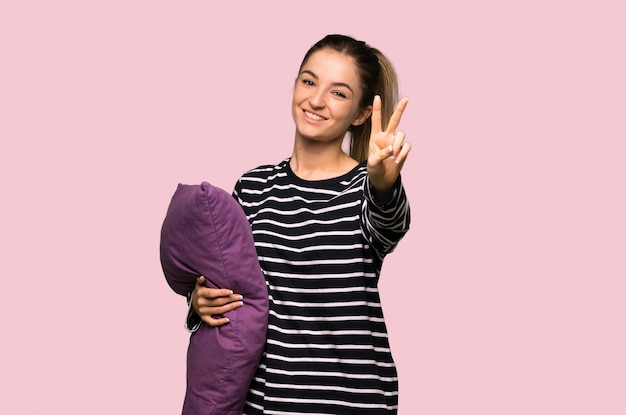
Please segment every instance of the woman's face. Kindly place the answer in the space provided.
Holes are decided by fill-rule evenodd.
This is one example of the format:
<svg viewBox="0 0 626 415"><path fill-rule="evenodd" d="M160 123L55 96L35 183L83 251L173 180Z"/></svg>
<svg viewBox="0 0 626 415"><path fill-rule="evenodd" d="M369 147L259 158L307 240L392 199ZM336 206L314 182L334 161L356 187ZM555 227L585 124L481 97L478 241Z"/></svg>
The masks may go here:
<svg viewBox="0 0 626 415"><path fill-rule="evenodd" d="M351 125L357 125L363 123L371 111L371 107L361 110L359 106L362 94L357 70L352 57L335 51L331 49L322 49L313 53L302 67L294 88L292 107L293 118L296 125L296 133L302 138L312 140L328 142L337 141L341 142L346 132Z"/></svg>

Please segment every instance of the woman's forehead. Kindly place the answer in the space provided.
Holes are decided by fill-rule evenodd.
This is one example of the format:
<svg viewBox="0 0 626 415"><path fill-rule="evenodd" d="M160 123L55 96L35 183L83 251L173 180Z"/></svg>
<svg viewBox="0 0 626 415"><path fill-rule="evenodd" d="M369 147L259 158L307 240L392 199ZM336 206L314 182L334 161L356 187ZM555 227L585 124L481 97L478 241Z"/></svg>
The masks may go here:
<svg viewBox="0 0 626 415"><path fill-rule="evenodd" d="M351 56L329 49L322 49L313 53L301 68L301 73L305 71L313 73L316 77L327 79L333 82L342 82L351 84L358 83L358 73L354 60Z"/></svg>

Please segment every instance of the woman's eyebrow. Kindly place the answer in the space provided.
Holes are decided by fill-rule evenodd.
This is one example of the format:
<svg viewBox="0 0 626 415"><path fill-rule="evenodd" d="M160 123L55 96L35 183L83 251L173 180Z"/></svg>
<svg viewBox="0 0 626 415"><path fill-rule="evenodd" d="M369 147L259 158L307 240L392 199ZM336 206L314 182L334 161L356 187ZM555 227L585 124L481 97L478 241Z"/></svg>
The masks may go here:
<svg viewBox="0 0 626 415"><path fill-rule="evenodd" d="M310 70L306 69L304 70L302 70L301 74L307 74L314 78L316 80L320 79L319 78L315 73ZM335 82L331 84L334 86L339 86L344 87L353 92L352 88L348 84L341 82Z"/></svg>

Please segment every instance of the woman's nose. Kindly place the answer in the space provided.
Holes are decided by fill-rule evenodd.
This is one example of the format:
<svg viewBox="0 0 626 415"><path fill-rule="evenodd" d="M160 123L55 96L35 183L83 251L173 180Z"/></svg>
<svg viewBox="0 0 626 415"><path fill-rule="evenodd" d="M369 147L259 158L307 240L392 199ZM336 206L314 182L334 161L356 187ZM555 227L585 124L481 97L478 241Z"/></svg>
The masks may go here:
<svg viewBox="0 0 626 415"><path fill-rule="evenodd" d="M310 105L314 108L323 108L325 105L325 98L322 91L321 90L317 90L310 96L309 101Z"/></svg>

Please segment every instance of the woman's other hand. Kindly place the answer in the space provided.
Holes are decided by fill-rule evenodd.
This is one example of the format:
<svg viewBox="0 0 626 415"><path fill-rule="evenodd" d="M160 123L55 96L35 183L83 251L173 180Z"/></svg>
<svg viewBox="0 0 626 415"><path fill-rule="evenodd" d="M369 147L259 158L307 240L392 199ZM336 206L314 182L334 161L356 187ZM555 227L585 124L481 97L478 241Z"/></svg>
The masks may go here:
<svg viewBox="0 0 626 415"><path fill-rule="evenodd" d="M372 128L370 137L369 154L367 168L370 181L374 191L374 195L377 200L384 200L388 198L411 149L411 145L405 141L405 133L396 130L408 101L406 97L402 98L398 103L388 123L386 130L382 131L381 106L381 100L379 96L375 96L372 107L371 124Z"/></svg>
<svg viewBox="0 0 626 415"><path fill-rule="evenodd" d="M243 297L239 294L235 294L229 289L223 289L209 288L204 285L206 277L202 276L196 279L196 284L191 298L192 306L194 310L207 325L214 327L228 324L229 320L224 314L243 305Z"/></svg>

